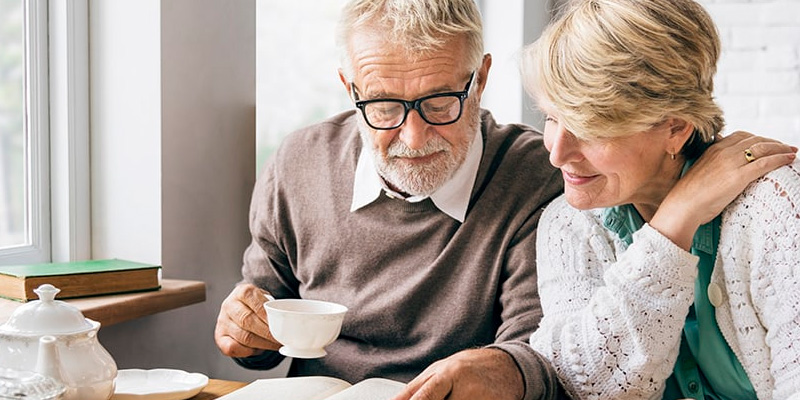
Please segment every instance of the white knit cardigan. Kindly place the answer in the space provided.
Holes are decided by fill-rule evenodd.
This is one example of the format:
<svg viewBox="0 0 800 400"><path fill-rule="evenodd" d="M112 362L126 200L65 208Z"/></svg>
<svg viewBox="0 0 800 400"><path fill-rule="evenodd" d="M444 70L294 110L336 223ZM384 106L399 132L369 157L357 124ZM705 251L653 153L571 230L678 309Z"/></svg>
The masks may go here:
<svg viewBox="0 0 800 400"><path fill-rule="evenodd" d="M562 196L551 204L544 213L538 226L537 255L539 287L544 316L539 329L530 338L531 345L552 361L564 386L574 399L659 399L676 360L682 331L689 306L693 301L698 258L680 248L647 224L635 234L633 244L628 246L603 227L600 210L579 211L568 205ZM724 300L715 310L721 332L747 373L759 399L800 399L800 160L791 165L780 168L750 185L723 213L719 247L711 282L722 289Z"/></svg>

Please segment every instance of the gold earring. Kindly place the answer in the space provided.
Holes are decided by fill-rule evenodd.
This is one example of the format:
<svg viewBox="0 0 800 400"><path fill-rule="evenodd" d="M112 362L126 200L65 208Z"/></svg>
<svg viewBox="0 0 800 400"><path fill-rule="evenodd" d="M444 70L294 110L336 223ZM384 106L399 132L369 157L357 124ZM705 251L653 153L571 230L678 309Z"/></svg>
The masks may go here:
<svg viewBox="0 0 800 400"><path fill-rule="evenodd" d="M672 153L670 153L671 160L675 160L676 158L676 154Z"/></svg>

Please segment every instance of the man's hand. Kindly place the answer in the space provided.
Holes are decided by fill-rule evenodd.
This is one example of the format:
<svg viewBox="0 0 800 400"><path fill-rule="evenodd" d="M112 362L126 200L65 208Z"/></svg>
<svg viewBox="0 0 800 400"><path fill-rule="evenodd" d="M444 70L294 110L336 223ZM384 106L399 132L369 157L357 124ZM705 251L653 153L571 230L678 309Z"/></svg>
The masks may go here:
<svg viewBox="0 0 800 400"><path fill-rule="evenodd" d="M270 333L263 304L266 299L266 292L250 284L243 284L237 286L222 303L215 330L215 341L222 353L227 356L240 358L259 354L266 350L276 350L280 348L280 343L275 340Z"/></svg>
<svg viewBox="0 0 800 400"><path fill-rule="evenodd" d="M517 400L522 399L524 392L524 382L520 371L511 356L499 349L475 349L462 351L442 360L435 362L409 383L403 391L392 400L479 400L483 399L504 400Z"/></svg>

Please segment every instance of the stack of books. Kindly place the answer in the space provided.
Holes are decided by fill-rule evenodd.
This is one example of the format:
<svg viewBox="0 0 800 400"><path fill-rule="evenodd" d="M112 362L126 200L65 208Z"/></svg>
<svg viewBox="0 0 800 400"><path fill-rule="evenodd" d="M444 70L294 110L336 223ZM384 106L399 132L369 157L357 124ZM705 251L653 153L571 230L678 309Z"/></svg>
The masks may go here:
<svg viewBox="0 0 800 400"><path fill-rule="evenodd" d="M116 259L97 260L23 265L0 266L0 297L24 302L39 299L33 290L44 284L51 284L61 290L55 298L59 299L154 290L161 288L161 266Z"/></svg>

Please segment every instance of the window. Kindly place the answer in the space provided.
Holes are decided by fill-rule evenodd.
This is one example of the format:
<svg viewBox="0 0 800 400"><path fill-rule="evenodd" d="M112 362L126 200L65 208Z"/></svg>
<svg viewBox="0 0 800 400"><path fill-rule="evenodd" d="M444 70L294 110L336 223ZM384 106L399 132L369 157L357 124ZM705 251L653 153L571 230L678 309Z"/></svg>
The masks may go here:
<svg viewBox="0 0 800 400"><path fill-rule="evenodd" d="M312 0L258 0L257 5L257 164L258 171L287 134L296 129L320 121L337 113L354 107L336 74L340 64L335 42L335 26L345 0L326 1ZM499 122L506 123L522 120L531 124L544 120L530 105L522 105L527 98L523 92L519 78L516 53L523 43L537 37L547 19L547 10L555 0L522 1L516 0L509 2L477 1L484 18L485 50L493 54L493 64L488 85L481 104L492 111Z"/></svg>
<svg viewBox="0 0 800 400"><path fill-rule="evenodd" d="M311 0L258 0L257 9L257 165L258 170L281 142L284 136L299 128L317 122L353 107L337 74L340 59L335 46L335 28L344 0L327 1Z"/></svg>
<svg viewBox="0 0 800 400"><path fill-rule="evenodd" d="M46 3L32 0L0 0L0 86L0 262L4 263L45 261L49 259L49 207L47 145L47 14Z"/></svg>
<svg viewBox="0 0 800 400"><path fill-rule="evenodd" d="M0 48L4 49L0 57L0 249L25 244L26 229L25 213L25 148L23 130L23 72L24 68L23 15L22 3L18 0L0 0L0 14L2 18L0 34Z"/></svg>

